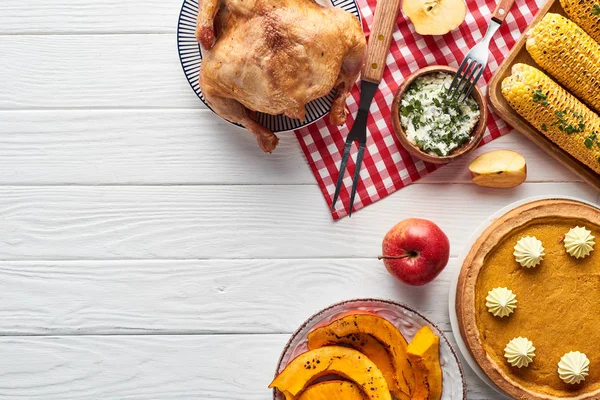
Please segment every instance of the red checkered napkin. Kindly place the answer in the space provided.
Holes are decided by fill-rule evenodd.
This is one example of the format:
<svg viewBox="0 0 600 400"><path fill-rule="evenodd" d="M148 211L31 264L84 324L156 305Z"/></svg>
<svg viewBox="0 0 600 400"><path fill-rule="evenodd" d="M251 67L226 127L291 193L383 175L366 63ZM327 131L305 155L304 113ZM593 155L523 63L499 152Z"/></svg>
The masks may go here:
<svg viewBox="0 0 600 400"><path fill-rule="evenodd" d="M371 106L367 129L368 139L354 206L356 211L423 177L438 167L411 157L395 138L392 125L391 108L393 96L399 85L409 74L422 67L439 64L457 67L472 46L484 36L497 0L467 0L468 10L465 22L456 30L444 36L422 36L414 32L413 26L403 14L399 15L382 81ZM330 125L327 117L309 126L296 131L296 135L325 198L327 205L331 206L346 137L357 111L360 97L359 88L356 84L347 103L351 114L345 126L339 127ZM545 0L516 0L503 25L492 40L490 47L490 60L479 85L485 92L485 86L508 52L524 31ZM346 216L349 210L349 200L355 166L356 144L352 151L336 208L332 213L333 220ZM487 143L508 132L510 127L492 112L482 144ZM368 26L372 25L376 0L357 0L363 19L363 26L368 37Z"/></svg>

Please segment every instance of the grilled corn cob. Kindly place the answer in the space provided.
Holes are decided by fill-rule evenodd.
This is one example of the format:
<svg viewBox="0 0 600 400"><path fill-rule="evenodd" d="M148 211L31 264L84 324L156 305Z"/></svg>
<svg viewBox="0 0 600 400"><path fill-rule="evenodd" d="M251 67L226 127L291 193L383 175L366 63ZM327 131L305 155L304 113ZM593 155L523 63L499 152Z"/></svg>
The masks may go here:
<svg viewBox="0 0 600 400"><path fill-rule="evenodd" d="M513 109L524 118L544 135L581 162L600 174L600 117L538 69L525 64L515 64L512 69L512 74L502 81L502 94Z"/></svg>
<svg viewBox="0 0 600 400"><path fill-rule="evenodd" d="M527 33L526 47L535 62L572 93L596 111L600 111L600 45L573 22L559 14L549 13Z"/></svg>
<svg viewBox="0 0 600 400"><path fill-rule="evenodd" d="M600 1L588 0L559 0L568 17L584 30L594 39L598 42L600 42Z"/></svg>

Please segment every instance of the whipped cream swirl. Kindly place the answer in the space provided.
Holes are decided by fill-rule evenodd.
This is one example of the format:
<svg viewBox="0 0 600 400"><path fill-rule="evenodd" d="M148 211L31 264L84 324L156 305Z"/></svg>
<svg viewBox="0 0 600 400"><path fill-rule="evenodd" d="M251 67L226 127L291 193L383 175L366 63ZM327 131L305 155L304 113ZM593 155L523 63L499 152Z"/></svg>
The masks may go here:
<svg viewBox="0 0 600 400"><path fill-rule="evenodd" d="M586 355L577 351L572 351L563 356L558 364L558 373L560 378L565 382L569 384L577 384L585 380L585 378L589 373L589 366L590 362Z"/></svg>
<svg viewBox="0 0 600 400"><path fill-rule="evenodd" d="M486 306L489 312L498 317L505 317L511 314L516 308L516 302L517 304L516 295L512 291L506 288L499 287L489 291L486 300Z"/></svg>
<svg viewBox="0 0 600 400"><path fill-rule="evenodd" d="M532 362L535 355L535 348L533 345L533 343L526 338L522 337L518 337L513 339L509 342L504 350L505 352L505 356L509 363L514 367L526 367Z"/></svg>
<svg viewBox="0 0 600 400"><path fill-rule="evenodd" d="M595 237L590 233L592 232L583 227L574 227L565 235L564 244L567 252L572 256L579 259L588 256L593 251L595 243Z"/></svg>
<svg viewBox="0 0 600 400"><path fill-rule="evenodd" d="M528 268L535 267L541 263L545 255L545 249L541 241L535 237L527 236L520 239L514 247L514 255L517 262L522 266Z"/></svg>

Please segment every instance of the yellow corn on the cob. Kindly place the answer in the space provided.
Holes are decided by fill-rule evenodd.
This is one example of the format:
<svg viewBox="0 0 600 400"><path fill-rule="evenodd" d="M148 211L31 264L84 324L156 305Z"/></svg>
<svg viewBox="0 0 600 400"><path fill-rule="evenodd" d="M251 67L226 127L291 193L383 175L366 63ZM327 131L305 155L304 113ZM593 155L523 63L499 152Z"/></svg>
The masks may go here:
<svg viewBox="0 0 600 400"><path fill-rule="evenodd" d="M562 6L569 18L582 28L593 38L598 42L600 42L600 2L591 0L559 0Z"/></svg>
<svg viewBox="0 0 600 400"><path fill-rule="evenodd" d="M600 117L538 69L525 64L515 64L512 69L512 74L502 81L502 94L513 109L543 134L574 157L600 174Z"/></svg>
<svg viewBox="0 0 600 400"><path fill-rule="evenodd" d="M571 92L596 111L600 111L600 45L573 22L559 14L549 13L529 31L526 47L535 62Z"/></svg>

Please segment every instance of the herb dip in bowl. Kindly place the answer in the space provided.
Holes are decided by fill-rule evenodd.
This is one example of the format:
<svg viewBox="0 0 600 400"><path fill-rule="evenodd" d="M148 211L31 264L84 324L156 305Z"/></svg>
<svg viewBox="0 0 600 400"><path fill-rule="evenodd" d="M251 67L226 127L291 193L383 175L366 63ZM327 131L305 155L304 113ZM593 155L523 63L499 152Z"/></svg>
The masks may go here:
<svg viewBox="0 0 600 400"><path fill-rule="evenodd" d="M467 100L459 103L456 99L450 98L446 95L456 72L454 68L442 66L434 66L421 69L409 76L401 86L395 96L392 108L393 121L396 134L401 143L412 155L429 162L438 163L445 163L469 152L477 146L484 134L486 127L488 113L484 99L480 90L476 88Z"/></svg>

